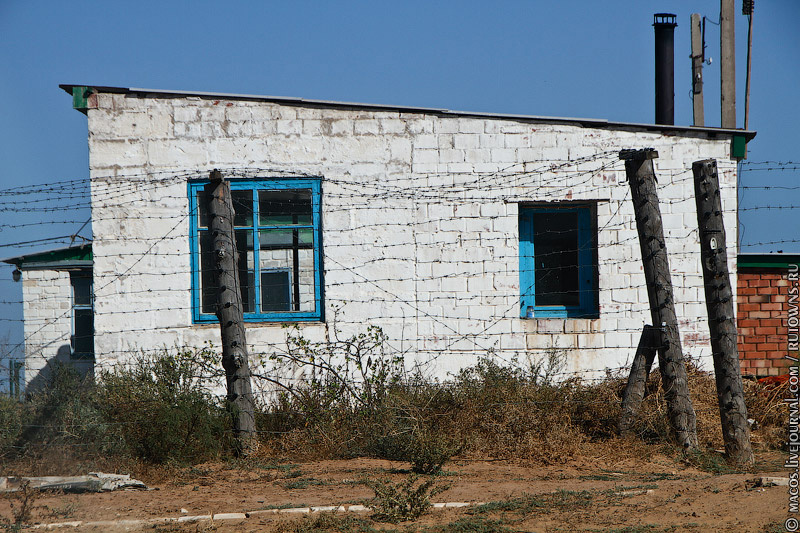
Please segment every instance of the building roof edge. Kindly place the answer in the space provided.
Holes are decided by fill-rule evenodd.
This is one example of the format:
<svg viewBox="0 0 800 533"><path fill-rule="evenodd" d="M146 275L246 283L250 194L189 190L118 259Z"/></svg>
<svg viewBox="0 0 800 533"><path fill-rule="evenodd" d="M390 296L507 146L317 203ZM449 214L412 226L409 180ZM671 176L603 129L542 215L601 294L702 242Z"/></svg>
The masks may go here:
<svg viewBox="0 0 800 533"><path fill-rule="evenodd" d="M117 87L89 85L92 89L102 93L133 94L142 96L167 97L193 97L261 101L280 103L289 105L357 109L381 110L428 114L447 115L462 117L487 118L549 123L570 123L588 127L619 129L642 129L650 131L667 131L677 133L701 133L719 135L742 135L748 141L756 136L756 132L751 130L690 126L682 126L626 122L574 117L556 117L532 115L463 111L438 108L320 100L292 97L208 92ZM73 87L88 87L84 85L62 84L58 86L71 95Z"/></svg>

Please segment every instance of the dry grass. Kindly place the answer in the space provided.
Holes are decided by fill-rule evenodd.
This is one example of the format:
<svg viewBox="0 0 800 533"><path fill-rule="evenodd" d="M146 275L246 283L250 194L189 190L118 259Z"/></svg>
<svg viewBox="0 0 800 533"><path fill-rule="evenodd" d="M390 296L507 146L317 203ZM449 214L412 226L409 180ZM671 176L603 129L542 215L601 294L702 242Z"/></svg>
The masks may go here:
<svg viewBox="0 0 800 533"><path fill-rule="evenodd" d="M299 460L369 456L410 462L416 472L436 472L451 456L512 459L528 465L561 463L588 453L618 457L641 454L646 445L672 443L659 373L653 371L632 439L621 439L616 431L626 376L610 376L601 382L589 383L574 379L559 381L551 378L557 368L555 358L545 366L522 368L500 366L489 357L443 384L410 374L381 384L364 402L354 402L326 384L314 383L261 408L256 422L262 434L258 457ZM53 390L26 405L0 404L0 418L8 421L23 420L0 438L0 454L6 467L30 475L82 473L89 470L124 468L143 473L150 458L136 453L137 448L122 440L119 430L125 420L146 420L160 396L145 403L151 410L137 414L137 403L118 400L116 410L107 408L114 395L98 396L104 389L89 394L73 383L56 383ZM785 443L788 408L783 401L788 385L765 385L745 380L745 396L750 418L754 420L752 440L756 449L779 449ZM714 378L689 363L688 376L701 448L713 450L723 447ZM198 439L191 455L171 457L169 463L193 462L196 458L215 457L220 448L218 432L208 432L205 439ZM124 421L109 415L126 409ZM137 383L117 375L126 387ZM46 412L36 404L59 407ZM37 431L24 432L25 422Z"/></svg>
<svg viewBox="0 0 800 533"><path fill-rule="evenodd" d="M547 464L560 463L588 453L619 457L640 455L649 444L668 444L672 442L665 401L657 369L651 375L633 439L620 439L616 429L626 377L614 375L599 383L586 383L576 379L558 382L544 377L535 371L501 367L487 359L475 367L463 371L450 383L440 384L414 381L397 384L372 411L354 410L342 405L340 413L328 413L327 418L313 417L302 427L295 427L288 433L268 440L265 447L278 455L330 458L352 455L367 455L412 461L414 457L405 457L390 450L387 441L405 435L427 442L428 446L458 450L461 456L512 459L524 464ZM746 380L745 393L750 418L755 420L752 439L756 449L779 449L785 437L786 406L782 402L786 387L770 387ZM713 450L723 446L714 378L691 363L687 367L690 392L697 416L698 437L701 448Z"/></svg>
<svg viewBox="0 0 800 533"><path fill-rule="evenodd" d="M750 380L744 380L745 403L748 411L748 417L754 421L751 439L754 447L758 449L780 449L786 438L786 420L788 420L788 408L782 400L786 395L787 384L779 385L766 385ZM690 363L687 368L690 393L697 419L698 440L701 447L716 449L723 448L720 415L715 382L713 376ZM636 427L637 434L646 442L670 442L670 436L665 401L659 373L655 371L648 383L648 389L651 393L645 398Z"/></svg>

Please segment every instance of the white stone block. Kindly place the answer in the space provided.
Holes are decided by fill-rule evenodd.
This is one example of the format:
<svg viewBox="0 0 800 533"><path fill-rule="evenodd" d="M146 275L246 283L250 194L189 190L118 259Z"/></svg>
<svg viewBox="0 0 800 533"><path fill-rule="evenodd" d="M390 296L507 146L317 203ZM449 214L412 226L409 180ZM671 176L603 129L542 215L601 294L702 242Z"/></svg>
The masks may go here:
<svg viewBox="0 0 800 533"><path fill-rule="evenodd" d="M379 121L372 119L355 120L354 129L356 135L376 135L380 133Z"/></svg>
<svg viewBox="0 0 800 533"><path fill-rule="evenodd" d="M433 129L434 133L441 134L447 134L458 133L459 129L458 119L446 117L434 121L433 125Z"/></svg>
<svg viewBox="0 0 800 533"><path fill-rule="evenodd" d="M491 148L491 161L499 163L512 163L516 161L516 153L515 149L499 148Z"/></svg>
<svg viewBox="0 0 800 533"><path fill-rule="evenodd" d="M302 121L298 120L286 120L280 119L276 121L277 133L285 135L299 135L302 131Z"/></svg>
<svg viewBox="0 0 800 533"><path fill-rule="evenodd" d="M453 143L453 147L457 149L467 150L470 149L475 149L479 148L479 136L476 134L468 134L458 134L454 136Z"/></svg>
<svg viewBox="0 0 800 533"><path fill-rule="evenodd" d="M414 164L426 164L439 163L439 154L438 150L432 149L414 149L412 156Z"/></svg>

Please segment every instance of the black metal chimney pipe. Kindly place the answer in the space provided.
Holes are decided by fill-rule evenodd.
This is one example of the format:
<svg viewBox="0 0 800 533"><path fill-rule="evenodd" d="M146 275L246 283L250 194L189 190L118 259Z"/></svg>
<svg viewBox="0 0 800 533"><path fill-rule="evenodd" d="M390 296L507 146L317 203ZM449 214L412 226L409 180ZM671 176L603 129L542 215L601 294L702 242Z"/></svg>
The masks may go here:
<svg viewBox="0 0 800 533"><path fill-rule="evenodd" d="M658 13L654 15L655 45L655 124L674 125L674 29L677 25L675 14L663 13Z"/></svg>

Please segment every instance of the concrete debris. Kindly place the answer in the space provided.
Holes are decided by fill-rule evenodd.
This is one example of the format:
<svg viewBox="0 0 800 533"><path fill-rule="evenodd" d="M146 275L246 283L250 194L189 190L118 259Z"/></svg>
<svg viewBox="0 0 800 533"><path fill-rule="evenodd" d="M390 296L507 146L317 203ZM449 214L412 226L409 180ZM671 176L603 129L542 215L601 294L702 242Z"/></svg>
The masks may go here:
<svg viewBox="0 0 800 533"><path fill-rule="evenodd" d="M86 476L56 476L34 477L0 477L0 492L15 492L20 490L22 485L27 482L29 488L44 491L61 491L69 493L98 492L106 492L118 490L150 490L143 482L133 479L129 475L109 474L98 472L91 472Z"/></svg>
<svg viewBox="0 0 800 533"><path fill-rule="evenodd" d="M789 486L790 479L787 477L762 477L756 481L755 487L780 486Z"/></svg>

